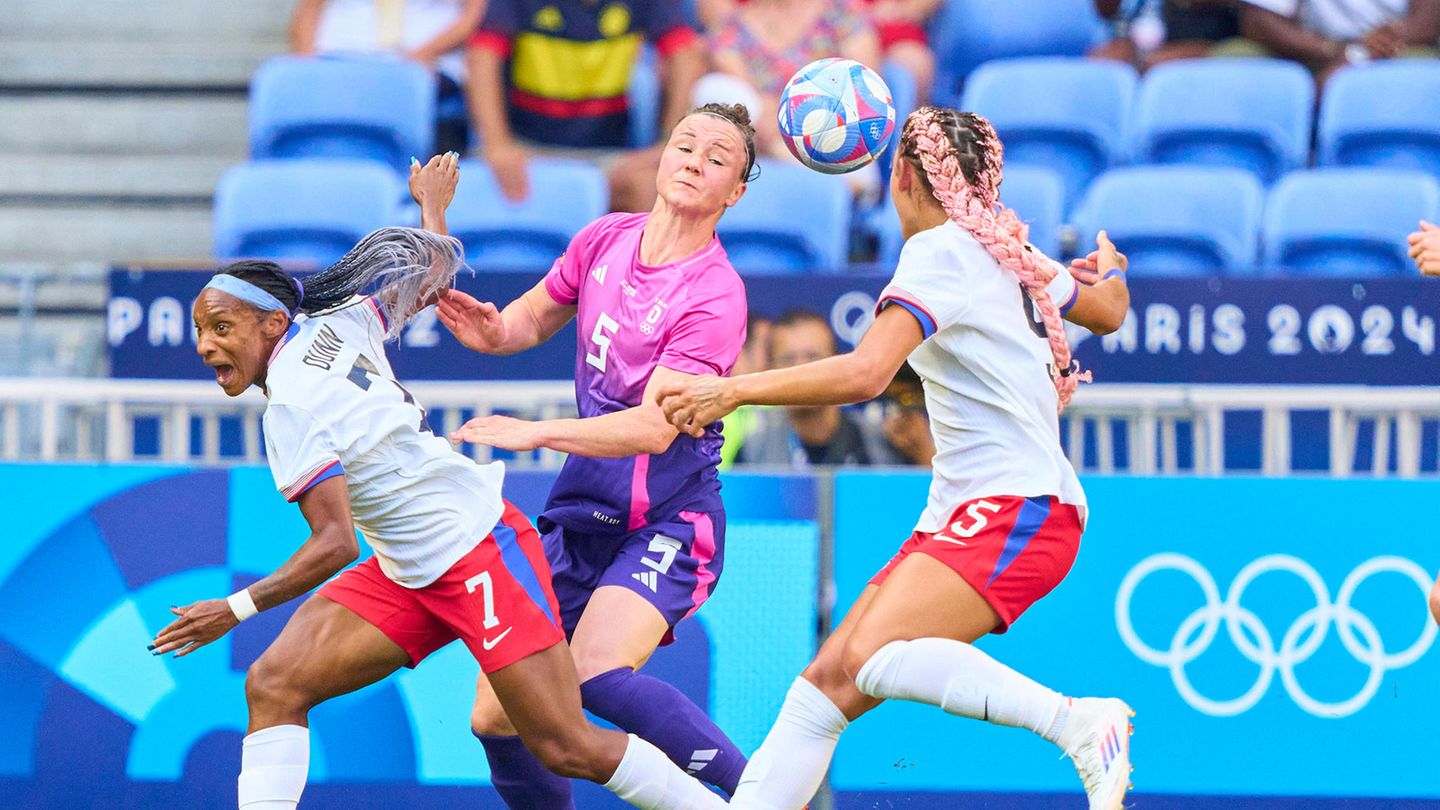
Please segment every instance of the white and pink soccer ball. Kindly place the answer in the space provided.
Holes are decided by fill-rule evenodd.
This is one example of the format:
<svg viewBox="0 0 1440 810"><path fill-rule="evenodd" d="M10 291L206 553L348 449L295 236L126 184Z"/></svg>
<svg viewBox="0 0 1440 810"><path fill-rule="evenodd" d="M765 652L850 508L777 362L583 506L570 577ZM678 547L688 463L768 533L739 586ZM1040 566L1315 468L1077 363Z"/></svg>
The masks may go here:
<svg viewBox="0 0 1440 810"><path fill-rule="evenodd" d="M782 93L777 114L781 138L795 157L810 168L828 174L841 174L856 170L875 160L889 144L895 125L896 112L889 88L875 71L853 60L826 57L802 68L790 79Z"/></svg>

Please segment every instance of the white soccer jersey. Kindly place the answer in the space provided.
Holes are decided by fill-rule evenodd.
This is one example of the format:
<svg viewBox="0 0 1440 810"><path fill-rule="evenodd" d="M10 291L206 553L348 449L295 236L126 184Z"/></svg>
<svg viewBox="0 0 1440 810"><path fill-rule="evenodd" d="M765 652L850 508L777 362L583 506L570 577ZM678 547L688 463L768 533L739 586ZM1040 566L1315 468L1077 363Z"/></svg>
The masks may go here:
<svg viewBox="0 0 1440 810"><path fill-rule="evenodd" d="M902 305L919 319L926 338L908 360L923 380L927 410L937 451L927 507L915 530L937 532L959 504L981 497L1055 495L1062 502L1084 507L1084 492L1060 445L1057 414L1058 396L1048 373L1053 361L1043 324L1015 274L1000 267L980 243L952 221L909 238L902 251L895 276L881 295L876 311L891 305ZM1056 304L1068 309L1079 292L1075 281L1062 267L1048 289Z"/></svg>
<svg viewBox="0 0 1440 810"><path fill-rule="evenodd" d="M375 552L383 573L402 586L415 589L430 584L490 533L502 514L503 463L480 465L454 451L447 440L431 432L414 397L396 382L384 350L385 317L373 298L355 298L346 304L312 316L299 316L272 355L267 376L268 403L263 420L269 464L279 491L292 503L308 488L331 476L344 474L355 524Z"/></svg>

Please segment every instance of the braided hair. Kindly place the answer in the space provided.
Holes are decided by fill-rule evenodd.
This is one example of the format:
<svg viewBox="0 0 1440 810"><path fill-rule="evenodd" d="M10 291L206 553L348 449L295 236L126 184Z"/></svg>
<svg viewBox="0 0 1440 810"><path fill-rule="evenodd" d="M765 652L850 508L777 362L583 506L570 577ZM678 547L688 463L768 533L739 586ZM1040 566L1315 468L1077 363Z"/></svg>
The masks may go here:
<svg viewBox="0 0 1440 810"><path fill-rule="evenodd" d="M215 273L235 276L271 294L287 308L292 318L301 313L309 314L332 308L367 290L374 294L383 309L389 326L385 339L395 338L436 292L450 286L459 270L466 267L461 243L453 237L413 228L389 227L372 232L336 262L325 269L302 279L292 276L274 262L261 260L242 260L219 269Z"/></svg>
<svg viewBox="0 0 1440 810"><path fill-rule="evenodd" d="M1013 211L998 201L998 189L1003 163L1003 147L991 123L977 114L926 106L917 110L906 119L901 138L901 156L914 166L926 188L942 206L949 218L972 235L1002 267L1013 272L1041 315L1054 361L1050 370L1062 410L1069 403L1079 381L1090 380L1089 372L1078 372L1078 363L1073 359L1058 306L1050 296L1046 286L1056 275L1055 267L1026 248L1028 228Z"/></svg>

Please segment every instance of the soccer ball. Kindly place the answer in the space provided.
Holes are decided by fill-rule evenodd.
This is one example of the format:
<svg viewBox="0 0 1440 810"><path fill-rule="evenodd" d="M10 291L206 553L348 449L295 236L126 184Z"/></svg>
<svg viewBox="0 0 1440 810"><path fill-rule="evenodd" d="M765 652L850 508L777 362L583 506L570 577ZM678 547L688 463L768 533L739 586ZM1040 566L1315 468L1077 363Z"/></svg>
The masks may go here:
<svg viewBox="0 0 1440 810"><path fill-rule="evenodd" d="M782 94L777 115L782 139L793 155L808 167L827 174L841 174L856 170L875 160L886 148L894 131L896 114L890 90L877 73L856 61L839 58L825 58L802 67L789 81Z"/></svg>

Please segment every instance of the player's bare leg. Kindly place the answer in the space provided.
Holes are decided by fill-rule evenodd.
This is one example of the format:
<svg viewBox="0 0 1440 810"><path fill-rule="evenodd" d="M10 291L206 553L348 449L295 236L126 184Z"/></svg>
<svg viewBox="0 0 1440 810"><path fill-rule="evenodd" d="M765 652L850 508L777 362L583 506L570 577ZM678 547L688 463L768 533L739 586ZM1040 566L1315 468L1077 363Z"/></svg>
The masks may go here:
<svg viewBox="0 0 1440 810"><path fill-rule="evenodd" d="M599 728L585 718L581 704L579 682L570 651L563 642L488 674L490 687L527 748L552 772L566 778L578 778L600 783L637 807L659 810L699 810L725 807L725 801L674 765L660 750L636 736Z"/></svg>
<svg viewBox="0 0 1440 810"><path fill-rule="evenodd" d="M309 758L308 712L321 702L379 681L410 661L407 654L377 628L346 608L323 596L313 595L302 604L277 638L248 671L245 689L250 721L242 755L242 770L239 779L239 805L242 810L288 810L296 807L305 785Z"/></svg>
<svg viewBox="0 0 1440 810"><path fill-rule="evenodd" d="M848 639L842 660L846 673L854 677L858 690L877 699L901 699L936 705L951 714L1029 730L1061 747L1074 760L1093 808L1121 808L1129 779L1129 707L1119 700L1086 698L1072 701L998 662L970 643L996 627L1001 619L973 587L949 566L921 552L905 558L881 587Z"/></svg>

